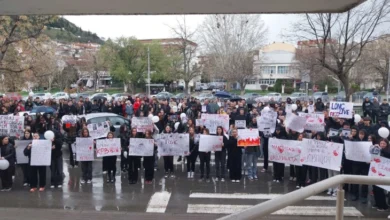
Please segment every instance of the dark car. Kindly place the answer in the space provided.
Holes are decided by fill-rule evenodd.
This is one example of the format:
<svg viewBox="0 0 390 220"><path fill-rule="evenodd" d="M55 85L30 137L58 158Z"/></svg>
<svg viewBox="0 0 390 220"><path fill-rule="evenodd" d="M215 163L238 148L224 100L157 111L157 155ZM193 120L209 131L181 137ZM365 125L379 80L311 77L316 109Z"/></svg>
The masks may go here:
<svg viewBox="0 0 390 220"><path fill-rule="evenodd" d="M37 106L33 108L30 112L31 113L36 113L34 114L40 113L53 114L57 111L53 108L48 106Z"/></svg>
<svg viewBox="0 0 390 220"><path fill-rule="evenodd" d="M352 94L352 100L353 102L358 101L362 101L364 96L367 92L368 91L359 91Z"/></svg>

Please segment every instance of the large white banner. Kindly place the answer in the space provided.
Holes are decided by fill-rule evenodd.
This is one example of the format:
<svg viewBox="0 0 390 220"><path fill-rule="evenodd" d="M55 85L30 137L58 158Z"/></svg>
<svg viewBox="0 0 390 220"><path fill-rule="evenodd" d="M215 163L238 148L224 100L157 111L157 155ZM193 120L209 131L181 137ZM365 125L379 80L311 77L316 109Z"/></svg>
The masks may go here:
<svg viewBox="0 0 390 220"><path fill-rule="evenodd" d="M200 134L199 147L199 152L207 152L216 151L220 151L222 150L223 140L223 136L202 135L201 136Z"/></svg>
<svg viewBox="0 0 390 220"><path fill-rule="evenodd" d="M278 162L279 163L290 164L298 166L302 165L300 161L301 150L302 142L300 141L286 140L274 138L269 138L269 148L268 146L269 155L268 157L270 161Z"/></svg>
<svg viewBox="0 0 390 220"><path fill-rule="evenodd" d="M52 142L48 140L33 140L32 142L31 155L31 160L30 165L33 166L50 166L51 164L52 144Z"/></svg>
<svg viewBox="0 0 390 220"><path fill-rule="evenodd" d="M304 117L298 116L293 113L288 113L286 118L285 123L286 127L291 130L302 133L304 131L304 127L306 123L306 119Z"/></svg>
<svg viewBox="0 0 390 220"><path fill-rule="evenodd" d="M97 157L116 156L121 155L121 146L120 139L118 138L115 138L111 139L102 139L96 140L96 147Z"/></svg>
<svg viewBox="0 0 390 220"><path fill-rule="evenodd" d="M323 141L312 139L303 139L303 142L301 156L301 164L308 165L321 168L329 169L337 171L340 171L341 167L341 163L343 151L343 145L338 143Z"/></svg>
<svg viewBox="0 0 390 220"><path fill-rule="evenodd" d="M189 146L189 134L184 134L172 133L170 134L160 134L157 139L156 137L156 141L158 148L158 155L161 156L178 156L187 155L189 152L190 147Z"/></svg>
<svg viewBox="0 0 390 220"><path fill-rule="evenodd" d="M238 129L238 136L237 143L238 141L238 146L242 147L255 146L260 146L260 142L259 131L256 129Z"/></svg>
<svg viewBox="0 0 390 220"><path fill-rule="evenodd" d="M130 138L129 153L130 156L153 156L154 152L154 141L153 139L139 138Z"/></svg>
<svg viewBox="0 0 390 220"><path fill-rule="evenodd" d="M306 130L322 132L324 131L324 114L322 113L306 113L298 112L299 116L303 117L307 120L306 121L304 128Z"/></svg>
<svg viewBox="0 0 390 220"><path fill-rule="evenodd" d="M76 138L76 147L74 152L76 152L76 160L79 161L93 161L94 159L94 139L92 138Z"/></svg>
<svg viewBox="0 0 390 220"><path fill-rule="evenodd" d="M27 146L28 145L33 141L31 140L15 140L16 154L16 158L17 164L27 164L29 163L29 159L28 157L24 155L24 151Z"/></svg>
<svg viewBox="0 0 390 220"><path fill-rule="evenodd" d="M267 111L263 109L261 112L261 116L259 117L257 117L257 123L259 131L274 133L276 128L277 112L276 112L272 110Z"/></svg>
<svg viewBox="0 0 390 220"><path fill-rule="evenodd" d="M223 114L202 114L201 117L202 121L202 125L209 129L210 134L216 134L216 131L218 126L222 126L222 127L226 133L229 129L229 115Z"/></svg>
<svg viewBox="0 0 390 220"><path fill-rule="evenodd" d="M346 159L353 161L361 162L365 162L369 163L371 160L370 148L372 144L372 142L367 142L369 141L363 142L354 142L346 140L344 140L345 148L345 153Z"/></svg>
<svg viewBox="0 0 390 220"><path fill-rule="evenodd" d="M334 117L350 119L353 118L353 103L347 102L330 102L329 115L330 117Z"/></svg>
<svg viewBox="0 0 390 220"><path fill-rule="evenodd" d="M18 137L23 136L24 132L24 117L22 116L5 115L1 115L0 118L0 135L15 137Z"/></svg>
<svg viewBox="0 0 390 220"><path fill-rule="evenodd" d="M145 133L146 129L147 130L153 131L154 127L153 121L150 118L146 117L133 117L131 123L132 128L137 128L137 132L141 132Z"/></svg>
<svg viewBox="0 0 390 220"><path fill-rule="evenodd" d="M390 159L384 158L385 157L375 156L371 162L368 176L385 177L390 177ZM390 186L380 185L377 186L387 191L390 191Z"/></svg>
<svg viewBox="0 0 390 220"><path fill-rule="evenodd" d="M95 139L102 138L106 138L108 133L110 132L110 126L108 122L104 122L100 123L92 123L87 125L89 132L90 136Z"/></svg>

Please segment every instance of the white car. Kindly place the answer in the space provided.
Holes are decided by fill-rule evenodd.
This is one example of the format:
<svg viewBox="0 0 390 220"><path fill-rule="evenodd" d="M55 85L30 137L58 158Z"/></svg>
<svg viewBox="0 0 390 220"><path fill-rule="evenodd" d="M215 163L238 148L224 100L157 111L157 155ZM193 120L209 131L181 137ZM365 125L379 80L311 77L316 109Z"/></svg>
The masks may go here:
<svg viewBox="0 0 390 220"><path fill-rule="evenodd" d="M107 93L97 93L93 94L91 97L90 95L90 100L91 100L95 97L99 96L104 97L108 100L106 101L111 101L112 98L111 95L110 95Z"/></svg>
<svg viewBox="0 0 390 220"><path fill-rule="evenodd" d="M57 100L64 99L69 99L69 95L67 93L63 92L58 92L56 93L51 97Z"/></svg>
<svg viewBox="0 0 390 220"><path fill-rule="evenodd" d="M270 93L265 96L259 97L254 99L258 102L267 102L271 101L278 102L282 102L282 95L279 93Z"/></svg>
<svg viewBox="0 0 390 220"><path fill-rule="evenodd" d="M36 93L32 96L34 101L38 96L40 100L47 100L52 98L52 97L51 93Z"/></svg>

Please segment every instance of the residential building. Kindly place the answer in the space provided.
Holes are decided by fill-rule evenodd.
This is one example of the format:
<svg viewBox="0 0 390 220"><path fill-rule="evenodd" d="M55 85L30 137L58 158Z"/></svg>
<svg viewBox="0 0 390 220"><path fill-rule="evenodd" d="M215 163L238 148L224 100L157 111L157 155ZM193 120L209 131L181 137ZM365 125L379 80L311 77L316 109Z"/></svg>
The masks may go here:
<svg viewBox="0 0 390 220"><path fill-rule="evenodd" d="M259 50L259 54L254 57L254 68L253 66L254 75L253 79L248 81L245 89L250 90L261 90L262 85L273 86L277 79L292 79L296 82L293 84L300 82L300 76L299 72L295 69L295 62L294 58L296 49L294 45L286 43L272 43L272 44L265 46Z"/></svg>

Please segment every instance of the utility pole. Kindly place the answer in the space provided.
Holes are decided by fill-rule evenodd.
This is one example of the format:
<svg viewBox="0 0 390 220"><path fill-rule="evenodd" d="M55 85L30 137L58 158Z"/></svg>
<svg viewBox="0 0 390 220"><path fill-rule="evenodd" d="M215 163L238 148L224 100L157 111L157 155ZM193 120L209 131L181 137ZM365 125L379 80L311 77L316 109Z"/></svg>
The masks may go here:
<svg viewBox="0 0 390 220"><path fill-rule="evenodd" d="M151 81L150 74L150 50L148 46L147 50L148 62L148 88L147 92L149 99L150 97L150 85Z"/></svg>

